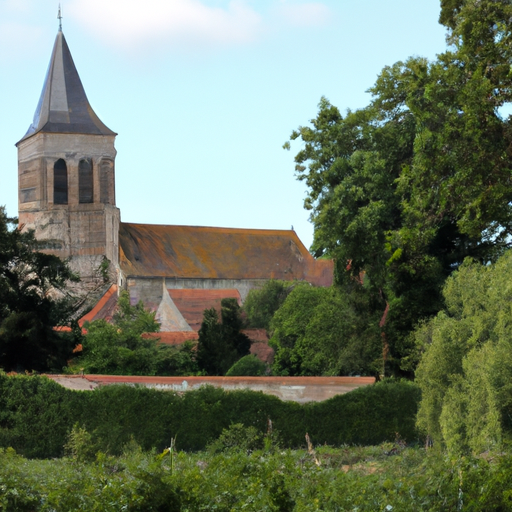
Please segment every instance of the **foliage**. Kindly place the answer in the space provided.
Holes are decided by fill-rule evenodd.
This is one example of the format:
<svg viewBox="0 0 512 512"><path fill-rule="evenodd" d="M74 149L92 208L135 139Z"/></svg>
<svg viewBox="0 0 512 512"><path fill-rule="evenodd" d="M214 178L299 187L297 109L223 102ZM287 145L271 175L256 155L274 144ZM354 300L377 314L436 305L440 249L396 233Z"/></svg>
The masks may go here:
<svg viewBox="0 0 512 512"><path fill-rule="evenodd" d="M315 230L312 249L316 256L326 255L336 260L336 282L343 283L364 273L371 298L369 310L382 313L389 308L384 328L395 373L400 370L400 360L409 354L412 348L410 333L417 322L435 315L443 307L441 291L445 279L469 256L483 262L495 261L510 244L512 229L512 187L510 182L512 129L511 118L503 119L500 108L512 100L512 74L509 69L512 56L512 3L502 0L442 0L440 21L448 27L449 49L432 62L416 57L384 68L370 92L374 96L368 107L342 116L338 109L322 97L317 117L292 133L291 140L301 139L303 146L295 158L298 179L305 181L309 190L304 205L310 211Z"/></svg>
<svg viewBox="0 0 512 512"><path fill-rule="evenodd" d="M68 282L78 280L66 263L55 256L38 252L38 244L32 232L21 232L16 225L17 220L7 217L4 207L0 207L0 367L6 370L29 370L46 371L54 369L61 370L74 347L55 332L53 328L67 322L75 304L65 292Z"/></svg>
<svg viewBox="0 0 512 512"><path fill-rule="evenodd" d="M296 285L272 320L270 345L276 350L272 373L279 375L377 375L382 367L382 349L379 329L376 322L370 324L363 308L356 303L356 299L364 298L365 290L358 285L351 296L345 293L342 287L320 288L313 287L308 284Z"/></svg>
<svg viewBox="0 0 512 512"><path fill-rule="evenodd" d="M242 326L241 311L236 299L221 299L221 322L215 308L204 310L203 321L199 333L197 352L197 362L200 369L205 371L207 375L224 375L233 364L242 357L249 354L250 344L248 337L241 332Z"/></svg>
<svg viewBox="0 0 512 512"><path fill-rule="evenodd" d="M418 419L419 426L440 445L446 445L452 453L462 453L468 450L478 453L501 445L504 439L512 439L512 388L510 384L512 376L512 334L510 320L512 312L512 287L509 282L512 269L512 252L508 251L494 265L483 265L468 260L447 280L444 290L446 309L418 330L416 335L417 341L424 353L417 371L417 381L422 389L422 398Z"/></svg>
<svg viewBox="0 0 512 512"><path fill-rule="evenodd" d="M255 427L251 426L247 427L240 423L236 423L229 426L229 428L223 430L220 436L214 441L208 445L207 450L211 453L228 452L233 450L238 451L249 452L262 447L262 436Z"/></svg>
<svg viewBox="0 0 512 512"><path fill-rule="evenodd" d="M298 510L325 511L354 510L365 512L384 510L443 512L447 510L470 510L476 512L500 512L510 510L510 472L512 468L512 457L509 453L496 455L490 458L464 458L451 459L416 448L406 448L399 442L373 447L319 447L316 451L320 465L316 465L307 451L280 450L275 452L231 450L192 454L177 452L172 461L169 455L144 452L131 444L117 459L100 453L94 462L78 463L71 459L41 460L27 460L10 449L0 451L0 510L42 512L67 512L71 510L134 511L248 510L253 512Z"/></svg>
<svg viewBox="0 0 512 512"><path fill-rule="evenodd" d="M359 388L349 393L336 396L323 402L306 404L305 409L307 429L310 434L317 442L325 443L336 446L343 444L360 444L367 445L380 443L385 440L394 440L397 435L410 443L418 441L419 437L415 425L416 414L421 396L419 387L411 381L390 379L379 382L372 386Z"/></svg>
<svg viewBox="0 0 512 512"><path fill-rule="evenodd" d="M83 338L82 345L83 349L82 354L74 363L74 367L82 369L85 373L137 375L152 375L156 373L161 351L157 345L157 339L141 336L145 333L159 331L159 325L155 319L155 314L144 309L142 301L132 307L128 292L124 291L120 294L116 311L111 324L102 319L85 324L87 333Z"/></svg>
<svg viewBox="0 0 512 512"><path fill-rule="evenodd" d="M255 355L251 354L245 356L240 359L226 372L226 376L261 376L266 374L267 370L267 365L262 361Z"/></svg>
<svg viewBox="0 0 512 512"><path fill-rule="evenodd" d="M260 435L269 437L269 420L283 447L298 447L304 443L304 435L307 431L316 443L345 444L378 443L395 438L397 432L406 441L414 441L417 437L414 424L419 398L419 388L411 382L382 382L321 402L302 405L294 402L284 402L273 396L250 391L227 392L217 388L205 387L179 394L140 387L122 386L105 386L89 392L79 392L66 389L45 377L37 377L0 375L0 447L12 447L24 455L31 457L56 457L64 454L64 443L70 445L70 434L77 423L79 429L84 429L79 440L83 440L89 434L94 452L100 451L111 454L121 454L126 443L135 442L145 451L154 448L161 450L167 447L171 438L176 438L178 448L184 450L201 450L220 436L223 430L238 422L246 428L254 427Z"/></svg>
<svg viewBox="0 0 512 512"><path fill-rule="evenodd" d="M91 434L83 427L82 428L77 422L73 427L68 436L67 442L64 446L65 451L68 456L74 459L78 462L89 462L94 460L96 452L95 447L93 443Z"/></svg>
<svg viewBox="0 0 512 512"><path fill-rule="evenodd" d="M158 352L156 362L156 375L165 376L184 376L201 374L196 359L196 352L195 350L196 344L190 341L186 341L177 347L158 344Z"/></svg>
<svg viewBox="0 0 512 512"><path fill-rule="evenodd" d="M244 302L243 310L247 317L248 327L255 328L263 328L268 331L270 326L270 322L275 313L281 306L288 295L296 284L285 281L272 279L265 282L261 288L255 288L250 290Z"/></svg>
<svg viewBox="0 0 512 512"><path fill-rule="evenodd" d="M75 415L80 405L80 395L73 395L75 400L70 399L70 392L47 378L41 377L14 376L8 377L4 374L0 374L0 446L15 448L26 456L33 457L55 457L63 454L63 444L73 424L77 421Z"/></svg>

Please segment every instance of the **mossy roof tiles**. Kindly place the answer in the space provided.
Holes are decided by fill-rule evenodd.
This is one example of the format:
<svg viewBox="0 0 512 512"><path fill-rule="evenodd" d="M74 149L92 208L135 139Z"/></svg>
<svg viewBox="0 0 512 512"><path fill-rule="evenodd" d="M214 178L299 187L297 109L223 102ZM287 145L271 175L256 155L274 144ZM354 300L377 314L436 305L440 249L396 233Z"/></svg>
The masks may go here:
<svg viewBox="0 0 512 512"><path fill-rule="evenodd" d="M306 280L315 284L326 286L331 285L333 265L331 261L314 259L293 230L266 230L141 224L121 223L119 236L120 252L120 264L125 275L133 277L156 277L198 279L261 279Z"/></svg>

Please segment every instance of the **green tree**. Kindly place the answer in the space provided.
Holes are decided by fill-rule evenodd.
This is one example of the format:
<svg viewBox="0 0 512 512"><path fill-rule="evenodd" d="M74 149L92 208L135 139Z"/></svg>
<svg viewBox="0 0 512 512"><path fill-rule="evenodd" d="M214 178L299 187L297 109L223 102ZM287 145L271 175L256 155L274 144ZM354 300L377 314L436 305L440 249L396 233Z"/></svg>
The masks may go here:
<svg viewBox="0 0 512 512"><path fill-rule="evenodd" d="M372 300L368 303L374 311L387 312L383 329L390 351L391 361L398 362L412 350L410 331L419 320L429 318L442 308L442 286L445 280L468 256L483 262L495 261L510 244L512 229L512 150L512 123L500 115L500 109L512 100L512 4L504 0L447 0L442 2L441 20L448 28L449 49L432 62L422 58L412 58L385 68L370 91L373 97L369 107L343 115L323 97L318 114L309 126L300 127L292 133L291 140L301 139L304 145L295 158L298 179L305 181L309 189L304 206L310 210L315 230L312 250L316 256L324 255L336 259L336 282L341 284L364 273Z"/></svg>
<svg viewBox="0 0 512 512"><path fill-rule="evenodd" d="M240 308L236 300L230 298L221 300L221 322L215 308L205 310L201 327L199 333L197 352L197 361L199 368L209 375L224 375L231 366L239 359L249 353L250 339L240 331L243 327Z"/></svg>
<svg viewBox="0 0 512 512"><path fill-rule="evenodd" d="M159 325L155 318L155 313L146 310L140 301L135 306L131 306L128 292L124 291L120 294L116 312L113 317L113 322L109 323L102 319L85 324L87 333L83 338L82 346L83 350L82 354L74 364L75 368L82 368L86 373L138 375L152 375L156 373L160 354L157 339L141 336L145 333L159 332Z"/></svg>
<svg viewBox="0 0 512 512"><path fill-rule="evenodd" d="M294 287L296 283L285 281L272 279L264 283L263 287L251 289L246 298L243 307L243 311L247 317L248 326L254 328L260 328L269 329L271 319Z"/></svg>
<svg viewBox="0 0 512 512"><path fill-rule="evenodd" d="M156 374L163 376L179 376L196 375L201 372L196 360L196 344L190 341L186 341L177 347L173 346L158 345L158 354L156 366Z"/></svg>
<svg viewBox="0 0 512 512"><path fill-rule="evenodd" d="M60 371L71 354L73 347L72 342L58 335L53 328L68 321L74 309L74 301L66 291L67 283L79 280L71 271L66 263L55 256L42 253L37 250L39 246L32 232L21 232L17 227L17 220L7 216L4 208L0 206L0 367L6 370L33 370L42 371L55 370Z"/></svg>
<svg viewBox="0 0 512 512"><path fill-rule="evenodd" d="M364 289L355 290L351 298L339 287L317 288L307 284L297 285L274 316L271 323L272 336L269 343L276 350L272 373L279 375L377 375L382 367L382 352L380 334L377 321L369 321L365 311L366 303L359 312L353 298L358 297L364 304Z"/></svg>
<svg viewBox="0 0 512 512"><path fill-rule="evenodd" d="M505 439L512 439L512 332L512 288L509 277L512 270L512 252L508 251L494 265L483 265L477 262L466 261L447 281L444 290L446 308L416 331L416 341L424 352L417 370L417 380L422 390L422 398L418 414L418 424L439 446L446 446L452 453L459 453L469 450L478 453L497 446Z"/></svg>

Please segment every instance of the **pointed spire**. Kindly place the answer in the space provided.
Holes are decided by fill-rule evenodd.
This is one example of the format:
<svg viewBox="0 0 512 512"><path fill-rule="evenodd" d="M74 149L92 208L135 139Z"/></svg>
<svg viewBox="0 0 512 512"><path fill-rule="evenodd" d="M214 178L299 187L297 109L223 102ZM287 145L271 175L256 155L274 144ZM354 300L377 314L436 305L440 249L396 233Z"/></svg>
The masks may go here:
<svg viewBox="0 0 512 512"><path fill-rule="evenodd" d="M97 116L90 105L74 63L68 46L62 31L59 30L55 42L50 62L37 108L35 112L33 121L25 135L19 142L39 132L52 133L71 133L109 135L117 135L107 127L106 127ZM61 14L59 10L59 20L61 20Z"/></svg>

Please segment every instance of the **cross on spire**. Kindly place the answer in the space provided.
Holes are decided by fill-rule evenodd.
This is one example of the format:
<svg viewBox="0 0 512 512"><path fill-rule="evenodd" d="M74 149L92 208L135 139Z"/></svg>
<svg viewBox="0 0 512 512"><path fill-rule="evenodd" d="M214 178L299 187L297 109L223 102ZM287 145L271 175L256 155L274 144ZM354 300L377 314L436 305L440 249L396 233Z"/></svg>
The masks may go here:
<svg viewBox="0 0 512 512"><path fill-rule="evenodd" d="M61 6L59 2L58 14L57 18L59 19L59 31L62 31L62 21Z"/></svg>

